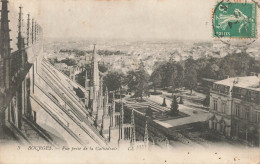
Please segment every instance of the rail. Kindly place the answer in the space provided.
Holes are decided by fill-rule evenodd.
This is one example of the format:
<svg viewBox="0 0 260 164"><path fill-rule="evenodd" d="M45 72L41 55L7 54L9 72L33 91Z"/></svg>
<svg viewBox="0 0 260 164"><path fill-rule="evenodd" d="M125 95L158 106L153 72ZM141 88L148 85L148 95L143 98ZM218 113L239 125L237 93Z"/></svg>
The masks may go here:
<svg viewBox="0 0 260 164"><path fill-rule="evenodd" d="M61 71L57 69L48 61L44 58L45 59L43 59L45 63L46 63L51 67L56 70L68 79L70 79L68 76ZM86 89L83 87L78 83L74 81L71 81L78 86L80 88L84 90Z"/></svg>
<svg viewBox="0 0 260 164"><path fill-rule="evenodd" d="M66 102L67 105L73 110L74 110L74 111L78 118L82 121L84 117L81 116L84 115L86 114L79 111L76 109L75 108L68 99L64 96L63 95L58 89L54 87L54 86L51 82L44 78L40 75L38 73L38 75L51 89L65 102Z"/></svg>
<svg viewBox="0 0 260 164"><path fill-rule="evenodd" d="M51 80L52 81L58 86L62 86L60 87L64 94L66 94L70 99L71 100L78 106L76 107L79 107L81 111L85 114L89 115L89 113L85 108L82 110L83 107L82 104L81 104L76 100L74 100L70 93L68 95L67 92L63 92L66 91L66 87L62 85L61 81L55 81L52 76L53 75L48 74L49 71L49 70L47 70L48 72L47 72L44 70L45 73ZM60 83L61 83L61 85L57 84ZM44 67L46 68L45 65Z"/></svg>
<svg viewBox="0 0 260 164"><path fill-rule="evenodd" d="M73 121L75 123L84 131L95 141L100 145L100 141L96 140L96 138L83 126L82 126L81 122L80 124L78 120L77 120L62 106L53 98L47 93L38 85L35 82L36 87L41 90L41 92L45 95L50 99L51 99L54 104L55 102L55 105L59 107L62 111L68 115ZM73 114L75 115L74 112ZM78 118L77 115L76 117Z"/></svg>
<svg viewBox="0 0 260 164"><path fill-rule="evenodd" d="M45 81L48 86L50 86L60 98L62 98L63 101L67 103L68 106L76 112L78 112L78 111L64 95L62 95L58 89L54 87L54 84L53 86L49 80L49 82L40 75L37 73L39 77ZM102 141L103 142L107 144L105 140L100 134L97 129L92 126L94 124L90 122L86 117L82 117L82 115L77 113L77 114L80 118L80 120L85 122L92 130ZM49 76L50 78L50 75L46 75ZM57 84L56 81L55 83ZM92 117L87 117L90 118Z"/></svg>
<svg viewBox="0 0 260 164"><path fill-rule="evenodd" d="M78 98L73 92L70 92L72 91L66 88L68 87L66 87L61 83L60 82L61 86L63 86L65 90L69 92L71 96L72 95L75 99L79 99ZM53 71L52 73L49 69L49 67L48 67L44 65L43 65L47 71L51 73L53 76L54 77L58 80L56 81L60 81L60 78L56 76L59 76L55 74L54 76ZM51 65L45 62L44 63L49 65ZM56 69L55 70L56 72Z"/></svg>
<svg viewBox="0 0 260 164"><path fill-rule="evenodd" d="M85 145L83 141L75 134L74 135L73 131L68 128L66 124L65 126L64 123L58 119L58 117L51 112L45 105L34 96L30 96L33 100L45 110L56 122L57 120L57 124L58 122L70 135L82 145Z"/></svg>

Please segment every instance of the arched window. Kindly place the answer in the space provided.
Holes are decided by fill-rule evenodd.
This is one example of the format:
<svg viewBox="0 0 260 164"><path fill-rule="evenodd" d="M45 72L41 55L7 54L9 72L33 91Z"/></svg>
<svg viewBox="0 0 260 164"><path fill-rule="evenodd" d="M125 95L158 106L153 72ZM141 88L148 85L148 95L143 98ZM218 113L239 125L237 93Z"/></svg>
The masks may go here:
<svg viewBox="0 0 260 164"><path fill-rule="evenodd" d="M218 101L216 100L214 100L214 106L213 110L216 111L217 111L218 105L217 107Z"/></svg>
<svg viewBox="0 0 260 164"><path fill-rule="evenodd" d="M217 120L215 119L211 122L213 122L213 129L216 130L217 130Z"/></svg>
<svg viewBox="0 0 260 164"><path fill-rule="evenodd" d="M226 126L224 120L220 125L220 132L225 135L225 130Z"/></svg>
<svg viewBox="0 0 260 164"><path fill-rule="evenodd" d="M237 104L235 106L235 114L238 118L240 115L240 106L241 105Z"/></svg>

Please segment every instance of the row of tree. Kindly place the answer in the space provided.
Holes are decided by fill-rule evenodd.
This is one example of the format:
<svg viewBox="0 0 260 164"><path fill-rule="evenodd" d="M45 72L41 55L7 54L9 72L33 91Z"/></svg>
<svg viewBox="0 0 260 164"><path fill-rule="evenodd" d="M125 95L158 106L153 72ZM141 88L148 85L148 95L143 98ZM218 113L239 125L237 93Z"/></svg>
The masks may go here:
<svg viewBox="0 0 260 164"><path fill-rule="evenodd" d="M122 72L118 71L110 71L104 78L104 83L108 88L109 91L118 91L122 89L123 88L127 88L128 93L129 92L133 92L135 98L140 98L142 101L143 96L148 94L149 86L149 74L148 74L145 69L142 60L139 64L139 65L138 69L134 70L130 70L127 74L123 74Z"/></svg>
<svg viewBox="0 0 260 164"><path fill-rule="evenodd" d="M142 99L144 95L150 94L148 93L149 87L152 87L156 93L156 88L161 88L170 89L171 92L174 92L176 88L185 87L192 92L196 87L197 83L203 78L209 78L218 80L223 79L225 75L234 76L243 76L247 75L251 72L260 72L260 61L256 60L245 53L233 53L235 54L230 54L223 58L216 58L210 57L206 58L202 58L195 60L191 57L183 61L177 62L173 60L172 56L169 61L159 62L155 64L154 69L150 77L146 71L142 60L139 64L138 69L134 70L131 70L125 74L119 70L115 71L109 71L104 78L104 85L107 86L109 91L118 91L127 88L128 91L134 93L134 97ZM103 73L107 70L104 66L100 65L100 70L101 68ZM79 83L84 85L84 77L79 79ZM84 76L86 72L82 72L82 76Z"/></svg>
<svg viewBox="0 0 260 164"><path fill-rule="evenodd" d="M77 55L78 56L83 56L87 53L88 54L92 54L93 52L93 50L89 50L85 51L86 50L72 49L62 49L58 52L63 53L65 53L72 54L72 53ZM118 51L104 50L99 50L98 49L97 54L102 55L108 56L111 55L125 55L125 53L119 50Z"/></svg>
<svg viewBox="0 0 260 164"><path fill-rule="evenodd" d="M246 76L250 74L250 72L260 72L260 61L255 59L244 52L236 53L230 54L222 58L216 58L210 57L206 58L202 58L195 60L191 57L184 61L176 62L172 59L166 62L157 63L155 68L151 76L150 80L154 88L154 89L159 88L171 88L173 92L177 88L181 87L185 87L191 90L191 92L202 79L203 78L208 78L218 80L224 79L226 75L231 77L240 76Z"/></svg>
<svg viewBox="0 0 260 164"><path fill-rule="evenodd" d="M174 93L176 88L184 87L184 86L188 88L192 93L192 90L196 87L197 83L197 77L196 64L192 57L188 58L185 62L175 62L172 56L168 62L164 62L158 63L151 76L150 80L154 89L154 92L156 92L156 88L170 88L172 93Z"/></svg>

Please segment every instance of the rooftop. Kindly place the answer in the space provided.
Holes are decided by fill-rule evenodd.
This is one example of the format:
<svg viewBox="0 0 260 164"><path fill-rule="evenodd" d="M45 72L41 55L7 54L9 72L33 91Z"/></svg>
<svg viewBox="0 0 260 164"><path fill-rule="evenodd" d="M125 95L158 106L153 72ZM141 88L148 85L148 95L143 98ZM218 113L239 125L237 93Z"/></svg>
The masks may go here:
<svg viewBox="0 0 260 164"><path fill-rule="evenodd" d="M260 91L260 77L254 76L247 76L243 77L235 77L229 78L219 81L215 82L215 84L218 84L228 86L233 86L243 88L259 91Z"/></svg>

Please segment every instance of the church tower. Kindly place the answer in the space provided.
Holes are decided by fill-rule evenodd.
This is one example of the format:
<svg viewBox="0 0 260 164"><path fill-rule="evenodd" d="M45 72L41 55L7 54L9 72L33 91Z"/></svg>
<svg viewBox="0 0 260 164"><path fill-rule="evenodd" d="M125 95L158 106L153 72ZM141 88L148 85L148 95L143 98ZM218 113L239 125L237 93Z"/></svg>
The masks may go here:
<svg viewBox="0 0 260 164"><path fill-rule="evenodd" d="M31 34L31 43L34 44L34 19L32 19L32 27L31 31L32 29Z"/></svg>
<svg viewBox="0 0 260 164"><path fill-rule="evenodd" d="M36 44L37 40L37 27L38 25L36 21L35 20L34 33L34 41Z"/></svg>
<svg viewBox="0 0 260 164"><path fill-rule="evenodd" d="M96 116L98 111L98 105L99 97L98 99L99 93L99 75L98 62L96 56L97 55L96 52L95 46L94 44L94 48L92 56L91 67L91 79L90 83L91 87L90 92L90 99L92 99L92 116Z"/></svg>
<svg viewBox="0 0 260 164"><path fill-rule="evenodd" d="M107 86L105 90L104 103L104 109L103 107L104 111L103 114L104 116L108 116L108 111L109 113L108 109L109 111L109 102L108 104L109 96L108 89Z"/></svg>
<svg viewBox="0 0 260 164"><path fill-rule="evenodd" d="M124 126L123 128L124 122L124 110L123 103L121 100L120 118L120 125L119 129L120 127L119 132L119 140L123 140L124 138Z"/></svg>
<svg viewBox="0 0 260 164"><path fill-rule="evenodd" d="M148 125L146 120L145 131L144 138L145 148L147 150L148 150L149 142L148 129Z"/></svg>
<svg viewBox="0 0 260 164"><path fill-rule="evenodd" d="M115 97L115 93L113 90L113 95L111 107L110 112L110 119L109 136L109 140L110 142L115 144L118 143L119 138L120 136L119 132L120 124L120 114L121 116L120 112L116 112Z"/></svg>
<svg viewBox="0 0 260 164"><path fill-rule="evenodd" d="M131 127L132 125L131 132L131 139L130 143L132 148L134 148L136 140L135 131L135 126L134 113L134 109L132 110L131 119Z"/></svg>
<svg viewBox="0 0 260 164"><path fill-rule="evenodd" d="M93 51L91 64L92 70L92 75L91 73L92 77L91 82L92 82L92 86L96 87L96 91L98 91L99 87L99 75L98 62L97 57L95 45L96 46L95 44L94 47Z"/></svg>
<svg viewBox="0 0 260 164"><path fill-rule="evenodd" d="M0 79L0 88L3 93L4 90L8 90L10 87L10 75L11 77L10 70L11 70L10 65L10 57L11 53L10 42L11 41L10 37L10 33L8 15L9 10L8 9L8 0L2 0L1 20L0 39L0 64L1 68Z"/></svg>
<svg viewBox="0 0 260 164"><path fill-rule="evenodd" d="M115 106L115 93L113 90L112 95L112 101L110 113L110 123L111 121L110 125L111 127L115 127L116 125L115 121L116 123L115 113L116 115Z"/></svg>
<svg viewBox="0 0 260 164"><path fill-rule="evenodd" d="M104 77L100 76L100 83L98 95L98 105L97 120L97 124L100 125L101 125L102 121L103 113L104 112L103 109L103 102L104 104L103 99L103 78Z"/></svg>
<svg viewBox="0 0 260 164"><path fill-rule="evenodd" d="M27 42L26 43L28 47L30 44L30 14L28 14L27 17L27 34L26 32L27 36Z"/></svg>
<svg viewBox="0 0 260 164"><path fill-rule="evenodd" d="M18 43L17 43L19 54L17 63L18 69L24 69L26 61L25 52L24 53L25 44L23 34L23 21L22 14L23 16L22 11L22 6L20 6L19 9L20 9L18 23L19 21L18 26Z"/></svg>
<svg viewBox="0 0 260 164"><path fill-rule="evenodd" d="M88 90L89 89L89 85L88 72L86 68L85 79L85 89Z"/></svg>
<svg viewBox="0 0 260 164"><path fill-rule="evenodd" d="M88 78L88 71L86 68L85 81L85 88L86 90L84 94L85 94L85 106L88 107L89 107L89 98L90 100L89 93L89 82L90 80Z"/></svg>
<svg viewBox="0 0 260 164"><path fill-rule="evenodd" d="M102 120L102 134L105 138L109 138L109 133L110 121L109 110L108 112L109 108L108 99L109 98L108 91L107 87L106 87L104 99L103 115Z"/></svg>

